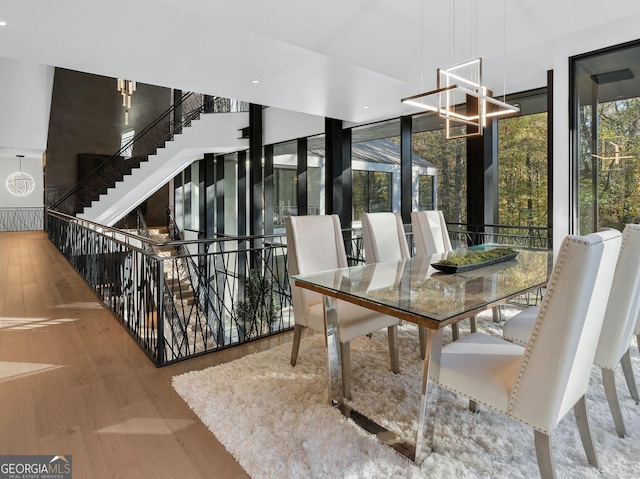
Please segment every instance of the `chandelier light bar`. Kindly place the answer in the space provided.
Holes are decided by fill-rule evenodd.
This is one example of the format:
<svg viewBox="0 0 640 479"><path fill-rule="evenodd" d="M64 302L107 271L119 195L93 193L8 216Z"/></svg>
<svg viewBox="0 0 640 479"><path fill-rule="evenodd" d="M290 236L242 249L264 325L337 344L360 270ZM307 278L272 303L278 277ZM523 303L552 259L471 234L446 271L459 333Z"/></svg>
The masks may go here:
<svg viewBox="0 0 640 479"><path fill-rule="evenodd" d="M136 90L136 82L131 80L122 79L118 78L117 81L117 89L120 93L122 97L122 105L125 109L125 125L128 125L128 116L129 112L128 109L131 108L131 97Z"/></svg>
<svg viewBox="0 0 640 479"><path fill-rule="evenodd" d="M444 69L437 69L437 89L427 92L404 98L400 102L436 113L440 117L446 120L446 135L447 139L459 138L482 135L488 118L516 113L520 111L518 107L496 99L490 96L488 88L482 84L482 59L478 58L473 60ZM450 129L461 124L475 127L475 131L461 135L453 135ZM467 108L473 106L471 99L475 99L475 111L465 113L462 109L456 107L460 104L466 104Z"/></svg>

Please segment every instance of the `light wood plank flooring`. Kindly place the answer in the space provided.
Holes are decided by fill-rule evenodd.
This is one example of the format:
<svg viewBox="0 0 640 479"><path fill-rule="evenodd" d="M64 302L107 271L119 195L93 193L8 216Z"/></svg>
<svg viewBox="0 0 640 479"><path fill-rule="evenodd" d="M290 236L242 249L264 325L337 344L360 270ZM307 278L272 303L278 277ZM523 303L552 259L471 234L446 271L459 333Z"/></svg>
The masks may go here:
<svg viewBox="0 0 640 479"><path fill-rule="evenodd" d="M249 477L171 387L171 377L187 371L201 369L291 341L290 333L161 368L156 368L110 312L104 308L95 295L48 240L44 232L21 232L17 233L0 233L0 454L34 454L73 455L73 478L242 478Z"/></svg>

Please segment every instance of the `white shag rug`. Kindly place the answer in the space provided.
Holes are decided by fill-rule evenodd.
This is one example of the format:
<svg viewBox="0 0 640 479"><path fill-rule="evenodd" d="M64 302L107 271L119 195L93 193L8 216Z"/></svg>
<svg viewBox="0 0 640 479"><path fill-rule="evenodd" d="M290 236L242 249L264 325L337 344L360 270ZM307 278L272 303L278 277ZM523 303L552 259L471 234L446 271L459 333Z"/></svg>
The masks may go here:
<svg viewBox="0 0 640 479"><path fill-rule="evenodd" d="M252 478L423 478L537 478L538 473L532 429L484 407L475 415L468 410L468 400L444 390L440 394L434 451L419 468L380 442L327 404L325 353L323 337L317 334L302 341L296 368L289 365L291 345L287 344L222 365L173 377L173 387ZM406 324L400 328L400 374L390 373L386 330L352 342L352 404L359 411L414 443L421 373L416 326ZM623 440L617 436L603 390L600 371L594 367L587 397L587 405L594 439L602 467L601 472L588 465L572 412L552 432L551 438L557 476L561 478L640 478L640 406L631 399L620 366L616 372L616 382L628 436ZM479 330L501 336L501 327L486 319L478 322ZM635 340L632 344L632 359L637 380L640 375L640 362Z"/></svg>

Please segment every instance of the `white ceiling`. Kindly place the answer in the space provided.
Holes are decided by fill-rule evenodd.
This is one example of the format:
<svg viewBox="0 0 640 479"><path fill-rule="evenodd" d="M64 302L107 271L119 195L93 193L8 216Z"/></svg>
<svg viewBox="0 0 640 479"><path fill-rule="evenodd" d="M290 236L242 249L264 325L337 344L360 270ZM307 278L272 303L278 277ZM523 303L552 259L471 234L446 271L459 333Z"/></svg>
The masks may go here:
<svg viewBox="0 0 640 479"><path fill-rule="evenodd" d="M221 96L355 122L368 122L416 111L400 103L400 98L435 88L435 70L472 58L474 48L484 60L485 84L501 95L506 78L507 93L539 87L546 83L546 71L569 56L640 38L640 1L629 0L478 0L478 22L473 21L475 3L470 0L335 0L309 1L291 0L1 0L0 17L8 25L0 28L0 56L4 57ZM478 24L477 42L469 30ZM455 30L455 49L449 46ZM451 18L452 3L456 6L453 22Z"/></svg>

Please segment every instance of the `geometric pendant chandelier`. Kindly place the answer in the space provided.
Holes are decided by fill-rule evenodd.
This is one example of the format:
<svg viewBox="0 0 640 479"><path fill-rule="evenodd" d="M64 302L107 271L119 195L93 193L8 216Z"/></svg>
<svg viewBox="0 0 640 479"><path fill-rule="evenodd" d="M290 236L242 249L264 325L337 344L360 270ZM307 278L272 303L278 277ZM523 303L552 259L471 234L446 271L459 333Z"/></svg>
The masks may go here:
<svg viewBox="0 0 640 479"><path fill-rule="evenodd" d="M35 188L35 183L33 178L27 173L22 171L22 159L25 155L16 155L19 159L20 164L19 171L11 174L7 179L5 185L8 191L15 196L27 196L33 192Z"/></svg>
<svg viewBox="0 0 640 479"><path fill-rule="evenodd" d="M491 97L488 88L482 84L482 59L478 58L467 62L444 69L438 68L437 73L437 88L438 89L404 98L400 102L434 112L445 120L446 139L462 138L482 135L488 118L520 112L518 107ZM452 128L461 125L468 125L467 133L456 135L452 134ZM457 105L462 105L467 108L462 108Z"/></svg>

